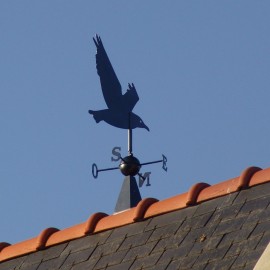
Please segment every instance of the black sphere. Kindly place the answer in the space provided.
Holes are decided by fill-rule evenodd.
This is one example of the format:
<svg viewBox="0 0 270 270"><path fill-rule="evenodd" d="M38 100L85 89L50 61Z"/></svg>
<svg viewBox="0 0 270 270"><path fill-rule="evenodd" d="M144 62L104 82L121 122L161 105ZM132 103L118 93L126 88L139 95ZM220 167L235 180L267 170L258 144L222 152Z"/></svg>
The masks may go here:
<svg viewBox="0 0 270 270"><path fill-rule="evenodd" d="M134 176L138 174L140 170L141 166L139 160L135 157L132 155L124 157L122 161L119 166L120 170L121 171L123 175L128 176Z"/></svg>

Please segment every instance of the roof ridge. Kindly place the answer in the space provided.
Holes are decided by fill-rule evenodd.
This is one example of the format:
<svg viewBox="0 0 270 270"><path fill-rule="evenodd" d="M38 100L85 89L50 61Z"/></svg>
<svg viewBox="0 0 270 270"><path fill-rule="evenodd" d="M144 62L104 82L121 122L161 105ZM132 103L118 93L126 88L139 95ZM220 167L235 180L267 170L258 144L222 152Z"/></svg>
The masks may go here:
<svg viewBox="0 0 270 270"><path fill-rule="evenodd" d="M17 243L12 245L5 242L0 243L0 262L34 252L42 249L78 238L82 237L88 234L92 234L133 223L152 217L184 208L235 192L250 187L268 182L270 182L270 168L262 170L261 168L255 167L249 167L243 171L239 177L233 178L219 183L212 186L206 183L198 183L192 186L188 192L181 194L159 201L154 198L148 198L144 199L135 207L128 210L110 215L103 213L95 213L90 216L87 221L62 230L55 228L48 228L42 231L37 237Z"/></svg>

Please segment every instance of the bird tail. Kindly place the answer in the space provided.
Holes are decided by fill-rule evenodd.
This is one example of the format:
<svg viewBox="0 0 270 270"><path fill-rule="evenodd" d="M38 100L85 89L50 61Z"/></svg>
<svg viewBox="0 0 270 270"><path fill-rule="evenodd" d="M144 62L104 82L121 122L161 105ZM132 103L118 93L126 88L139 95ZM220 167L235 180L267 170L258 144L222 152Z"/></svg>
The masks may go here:
<svg viewBox="0 0 270 270"><path fill-rule="evenodd" d="M99 118L98 115L97 111L89 110L88 113L94 116L92 117L95 119L96 123L99 123L102 119Z"/></svg>

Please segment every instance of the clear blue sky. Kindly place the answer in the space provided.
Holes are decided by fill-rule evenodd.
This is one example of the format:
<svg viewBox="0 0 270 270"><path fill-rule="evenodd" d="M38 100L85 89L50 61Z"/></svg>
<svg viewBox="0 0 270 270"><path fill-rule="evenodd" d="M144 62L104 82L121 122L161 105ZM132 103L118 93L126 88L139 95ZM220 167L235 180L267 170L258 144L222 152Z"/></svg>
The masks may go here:
<svg viewBox="0 0 270 270"><path fill-rule="evenodd" d="M136 85L140 100L133 111L141 116L151 130L134 130L134 154L143 162L159 159L163 152L168 158L168 173L164 172L159 164L150 166L141 171L151 171L151 187L142 187L141 196L162 199L185 192L195 183L203 181L212 184L237 176L248 166L254 165L266 168L270 166L270 127L269 123L270 47L269 24L270 1L83 1L14 1L2 0L0 4L0 75L0 118L1 128L0 175L1 183L0 194L1 204L0 241L15 243L35 236L46 227L55 227L62 229L84 221L94 212L112 213L124 178L118 171L102 173L96 181L91 174L91 165L94 161L100 169L117 165L111 162L111 149L115 146L121 146L123 155L127 154L127 132L102 123L96 124L92 117L87 113L88 109L101 109L106 107L95 66L95 48L92 38L97 32L101 36L105 47L124 90L130 81Z"/></svg>

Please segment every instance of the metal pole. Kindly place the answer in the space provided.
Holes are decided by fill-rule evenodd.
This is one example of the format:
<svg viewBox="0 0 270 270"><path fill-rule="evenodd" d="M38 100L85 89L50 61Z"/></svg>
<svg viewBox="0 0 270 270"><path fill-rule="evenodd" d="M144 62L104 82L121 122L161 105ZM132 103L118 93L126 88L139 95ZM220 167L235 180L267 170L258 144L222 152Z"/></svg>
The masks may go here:
<svg viewBox="0 0 270 270"><path fill-rule="evenodd" d="M128 155L133 155L132 152L132 135L131 120L131 114L129 111L129 121L128 136Z"/></svg>

